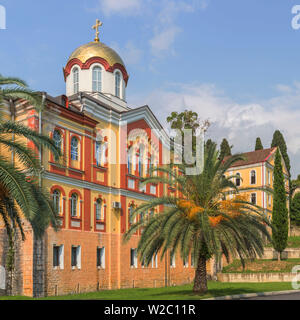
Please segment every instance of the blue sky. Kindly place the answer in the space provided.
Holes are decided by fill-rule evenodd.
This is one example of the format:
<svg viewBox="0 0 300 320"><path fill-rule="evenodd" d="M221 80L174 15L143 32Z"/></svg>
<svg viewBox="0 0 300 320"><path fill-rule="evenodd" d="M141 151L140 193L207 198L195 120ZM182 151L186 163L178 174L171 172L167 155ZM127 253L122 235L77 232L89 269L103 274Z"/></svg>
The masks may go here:
<svg viewBox="0 0 300 320"><path fill-rule="evenodd" d="M292 162L294 176L300 172L300 32L291 27L292 7L300 2L296 0L160 0L67 0L63 1L11 0L0 0L0 5L5 6L7 14L7 30L0 30L0 74L18 76L26 80L33 89L43 90L54 96L64 93L65 89L62 73L62 69L73 50L80 45L93 40L94 33L91 27L98 17L103 23L99 39L117 50L125 62L130 76L127 93L129 105L134 106L148 104L162 120L173 110L193 109L204 119L208 118L213 122L208 134L218 142L225 136L234 146L234 152L252 151L256 136L261 137L265 147L269 147L274 129L279 129L285 134Z"/></svg>

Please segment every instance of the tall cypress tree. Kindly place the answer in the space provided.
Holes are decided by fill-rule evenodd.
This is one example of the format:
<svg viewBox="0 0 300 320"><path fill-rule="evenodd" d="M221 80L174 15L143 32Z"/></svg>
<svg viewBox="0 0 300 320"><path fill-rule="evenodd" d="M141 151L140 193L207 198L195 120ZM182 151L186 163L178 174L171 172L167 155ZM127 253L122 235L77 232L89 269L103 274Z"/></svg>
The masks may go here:
<svg viewBox="0 0 300 320"><path fill-rule="evenodd" d="M289 174L290 174L290 160L287 151L287 146L284 138L282 134L279 130L276 130L273 135L273 137L271 147L279 147L285 163L287 169Z"/></svg>
<svg viewBox="0 0 300 320"><path fill-rule="evenodd" d="M231 152L231 150L232 146L230 146L227 140L227 139L224 138L220 146L220 159L223 159L224 157L232 155Z"/></svg>
<svg viewBox="0 0 300 320"><path fill-rule="evenodd" d="M274 249L278 252L278 260L282 259L281 258L281 252L283 252L287 245L288 235L288 217L287 200L285 188L283 170L282 172L281 156L278 148L275 155L274 180L273 210L272 217L272 224L273 228L272 235L272 241Z"/></svg>
<svg viewBox="0 0 300 320"><path fill-rule="evenodd" d="M264 149L263 148L263 147L260 137L258 137L256 138L255 151L260 150Z"/></svg>

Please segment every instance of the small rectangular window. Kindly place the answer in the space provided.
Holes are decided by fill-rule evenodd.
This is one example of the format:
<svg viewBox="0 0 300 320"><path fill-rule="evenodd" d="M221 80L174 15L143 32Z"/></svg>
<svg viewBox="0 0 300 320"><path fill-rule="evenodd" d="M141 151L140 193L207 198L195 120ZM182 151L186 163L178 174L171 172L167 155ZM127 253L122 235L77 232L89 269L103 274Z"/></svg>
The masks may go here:
<svg viewBox="0 0 300 320"><path fill-rule="evenodd" d="M150 193L154 195L155 195L157 191L157 187L155 185L151 185L150 188Z"/></svg>
<svg viewBox="0 0 300 320"><path fill-rule="evenodd" d="M135 180L131 179L128 179L128 188L131 189L135 189Z"/></svg>
<svg viewBox="0 0 300 320"><path fill-rule="evenodd" d="M176 262L175 253L174 255L170 257L170 266L171 268L175 268L176 266Z"/></svg>
<svg viewBox="0 0 300 320"><path fill-rule="evenodd" d="M252 193L251 196L251 203L255 205L256 205L256 193Z"/></svg>
<svg viewBox="0 0 300 320"><path fill-rule="evenodd" d="M54 244L53 249L53 267L59 267L59 246L55 246Z"/></svg>
<svg viewBox="0 0 300 320"><path fill-rule="evenodd" d="M152 257L152 268L157 268L158 266L157 254L154 254L156 255Z"/></svg>
<svg viewBox="0 0 300 320"><path fill-rule="evenodd" d="M71 264L72 268L78 267L76 268L80 269L81 267L81 247L79 246L72 246L71 251Z"/></svg>
<svg viewBox="0 0 300 320"><path fill-rule="evenodd" d="M97 267L101 268L105 268L105 247L104 247L99 248L98 246L97 251Z"/></svg>
<svg viewBox="0 0 300 320"><path fill-rule="evenodd" d="M64 269L64 245L59 245L61 246L54 245L53 248L53 267L57 268Z"/></svg>
<svg viewBox="0 0 300 320"><path fill-rule="evenodd" d="M130 266L133 268L137 268L137 249L131 249L130 252Z"/></svg>

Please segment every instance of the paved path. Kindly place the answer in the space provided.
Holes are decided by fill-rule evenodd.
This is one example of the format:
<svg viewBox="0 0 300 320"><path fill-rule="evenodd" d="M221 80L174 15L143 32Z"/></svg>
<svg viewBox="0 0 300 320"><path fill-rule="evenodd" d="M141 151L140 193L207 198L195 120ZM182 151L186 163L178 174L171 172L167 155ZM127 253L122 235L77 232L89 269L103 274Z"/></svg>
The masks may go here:
<svg viewBox="0 0 300 320"><path fill-rule="evenodd" d="M263 297L265 296L244 298L237 299L240 300L300 300L300 294L298 291L297 293L293 293L277 295L267 296Z"/></svg>

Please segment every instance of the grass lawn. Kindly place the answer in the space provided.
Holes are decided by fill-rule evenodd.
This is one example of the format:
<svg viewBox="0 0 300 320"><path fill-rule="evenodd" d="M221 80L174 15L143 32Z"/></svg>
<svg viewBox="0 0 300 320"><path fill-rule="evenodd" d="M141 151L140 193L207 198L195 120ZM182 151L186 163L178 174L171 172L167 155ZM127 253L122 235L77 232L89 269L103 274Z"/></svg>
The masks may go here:
<svg viewBox="0 0 300 320"><path fill-rule="evenodd" d="M227 266L223 268L222 273L258 273L262 272L266 273L279 272L291 272L292 268L296 265L300 265L300 258L296 259L288 259L280 261L274 260L260 259L256 259L253 261L248 260L245 265L244 271L240 260L235 260Z"/></svg>
<svg viewBox="0 0 300 320"><path fill-rule="evenodd" d="M197 296L192 293L192 285L179 286L175 287L161 288L126 289L101 291L97 292L63 296L43 298L38 300L195 300L220 296L249 293L273 291L292 290L291 284L290 282L266 283L226 283L209 281L208 285L209 289L209 293L204 296ZM17 300L24 299L32 300L32 298L21 297L15 296L17 297L0 297L0 300Z"/></svg>
<svg viewBox="0 0 300 320"><path fill-rule="evenodd" d="M293 237L289 237L288 240L287 248L300 248L300 236L291 236ZM272 247L272 244L267 244L266 247Z"/></svg>

